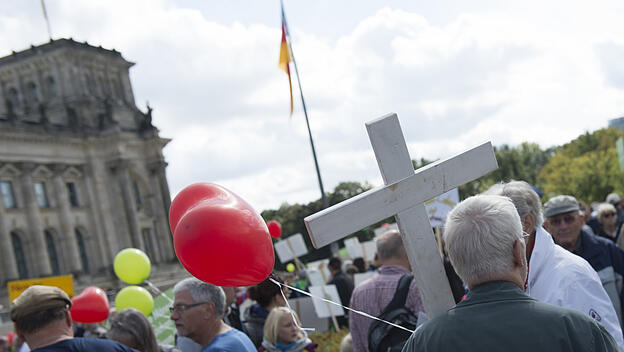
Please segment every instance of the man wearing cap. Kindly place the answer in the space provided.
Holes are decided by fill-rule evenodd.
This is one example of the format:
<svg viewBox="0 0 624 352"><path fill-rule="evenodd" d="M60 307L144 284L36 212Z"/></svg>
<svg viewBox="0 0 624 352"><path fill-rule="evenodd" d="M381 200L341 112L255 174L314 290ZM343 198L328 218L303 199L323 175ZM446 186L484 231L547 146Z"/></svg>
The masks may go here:
<svg viewBox="0 0 624 352"><path fill-rule="evenodd" d="M542 206L538 195L528 183L523 181L513 181L494 185L485 194L504 196L512 200L520 217L524 233L529 235L526 240L526 254L528 265L528 273L525 285L525 292L530 296L543 302L576 310L593 318L606 328L613 337L620 348L624 350L624 340L617 313L596 272L586 260L574 254L555 244L552 237L542 226L543 221Z"/></svg>
<svg viewBox="0 0 624 352"><path fill-rule="evenodd" d="M67 294L59 288L48 286L35 285L28 288L10 304L10 317L14 324L15 330L20 339L25 340L33 352L79 351L114 352L137 352L117 342L109 340L73 337L72 321L69 311L72 303Z"/></svg>
<svg viewBox="0 0 624 352"><path fill-rule="evenodd" d="M544 206L544 214L546 218L544 225L547 231L552 235L555 242L567 250L587 260L599 276L602 284L612 302L622 326L622 313L624 293L622 282L624 271L624 252L609 240L591 235L582 230L584 218L577 201L574 197L567 195L560 195L549 200Z"/></svg>

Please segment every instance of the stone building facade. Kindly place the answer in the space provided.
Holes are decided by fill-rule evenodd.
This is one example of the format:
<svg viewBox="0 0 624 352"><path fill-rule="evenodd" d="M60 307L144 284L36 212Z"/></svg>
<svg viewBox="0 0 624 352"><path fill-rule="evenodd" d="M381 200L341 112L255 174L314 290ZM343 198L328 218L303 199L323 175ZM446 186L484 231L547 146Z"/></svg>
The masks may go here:
<svg viewBox="0 0 624 352"><path fill-rule="evenodd" d="M77 277L110 276L114 257L119 250L129 247L144 249L154 264L174 262L175 255L167 219L171 200L165 173L166 162L161 151L170 140L161 137L151 121L151 107L144 113L136 107L128 71L134 64L125 60L119 52L67 39L60 39L0 58L0 282L6 289L6 283L11 280L72 273Z"/></svg>

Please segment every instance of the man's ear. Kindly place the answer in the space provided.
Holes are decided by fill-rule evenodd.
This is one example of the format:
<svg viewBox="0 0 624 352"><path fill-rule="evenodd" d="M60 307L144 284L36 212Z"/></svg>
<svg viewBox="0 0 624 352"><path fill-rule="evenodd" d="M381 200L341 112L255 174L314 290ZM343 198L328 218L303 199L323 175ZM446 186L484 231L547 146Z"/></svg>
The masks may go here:
<svg viewBox="0 0 624 352"><path fill-rule="evenodd" d="M14 322L14 331L17 336L19 339L19 340L24 342L26 341L24 336L22 332L18 329L17 325Z"/></svg>
<svg viewBox="0 0 624 352"><path fill-rule="evenodd" d="M513 256L514 264L517 266L523 266L526 261L526 252L524 241L523 239L517 239L514 241L513 250Z"/></svg>
<svg viewBox="0 0 624 352"><path fill-rule="evenodd" d="M214 302L209 302L203 305L204 309L204 317L208 320L214 319L213 318L215 314L215 306Z"/></svg>

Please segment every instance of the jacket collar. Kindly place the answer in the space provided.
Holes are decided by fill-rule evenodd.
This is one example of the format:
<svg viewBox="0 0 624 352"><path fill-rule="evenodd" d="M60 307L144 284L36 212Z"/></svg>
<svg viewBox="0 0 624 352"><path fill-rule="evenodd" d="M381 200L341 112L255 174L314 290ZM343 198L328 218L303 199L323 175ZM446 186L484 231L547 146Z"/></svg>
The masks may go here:
<svg viewBox="0 0 624 352"><path fill-rule="evenodd" d="M529 284L527 289L530 293L530 287L534 285L537 279L543 271L546 265L545 264L552 255L555 244L552 237L543 227L539 227L536 231L534 248L529 263L528 282Z"/></svg>
<svg viewBox="0 0 624 352"><path fill-rule="evenodd" d="M530 300L534 300L523 292L521 288L511 282L505 281L491 281L476 286L471 289L466 296L466 299L458 303L453 309L455 309L472 305L499 301L503 301L512 299L516 300L521 299Z"/></svg>

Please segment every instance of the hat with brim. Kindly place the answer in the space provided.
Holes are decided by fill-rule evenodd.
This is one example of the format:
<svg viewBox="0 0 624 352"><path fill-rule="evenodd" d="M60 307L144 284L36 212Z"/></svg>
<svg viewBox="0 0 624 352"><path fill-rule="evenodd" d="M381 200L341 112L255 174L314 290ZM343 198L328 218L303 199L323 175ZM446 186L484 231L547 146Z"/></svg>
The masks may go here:
<svg viewBox="0 0 624 352"><path fill-rule="evenodd" d="M10 304L10 319L14 322L37 312L55 308L68 306L71 307L72 303L68 295L62 290L56 287L39 285L33 285L28 288Z"/></svg>
<svg viewBox="0 0 624 352"><path fill-rule="evenodd" d="M544 208L544 216L549 217L561 214L580 210L579 205L577 201L574 197L566 195L561 195L551 199L545 203Z"/></svg>

